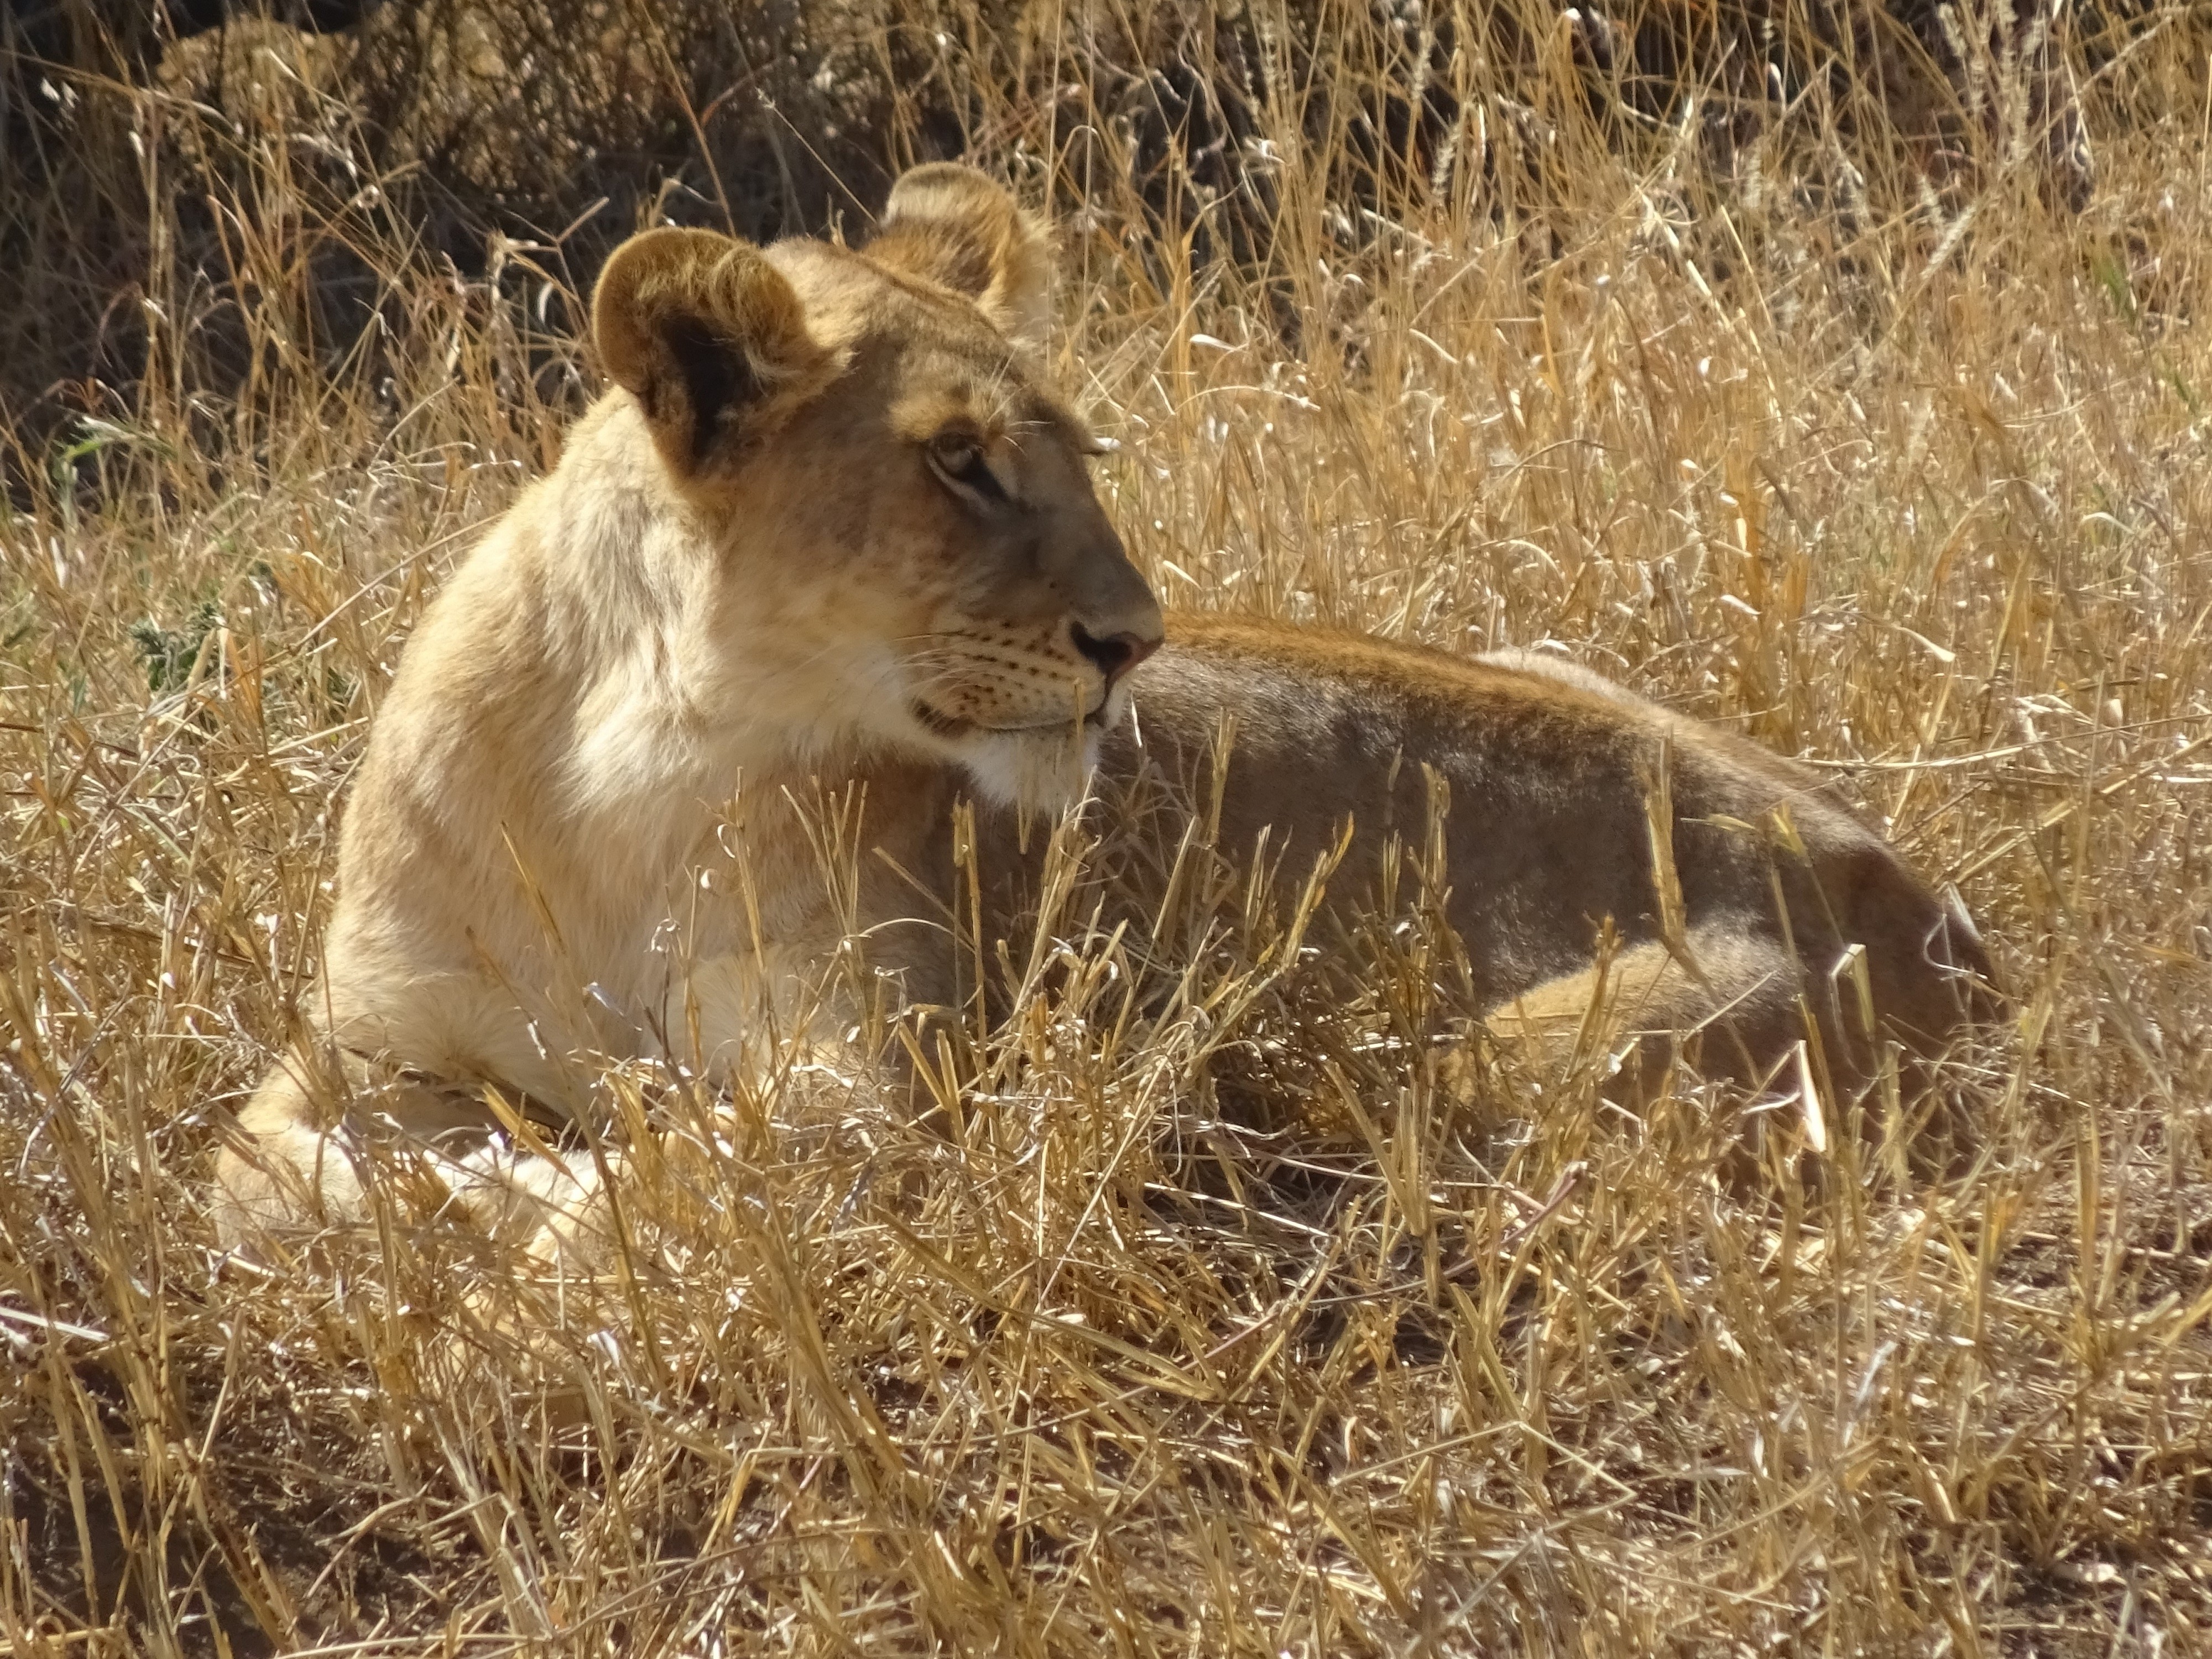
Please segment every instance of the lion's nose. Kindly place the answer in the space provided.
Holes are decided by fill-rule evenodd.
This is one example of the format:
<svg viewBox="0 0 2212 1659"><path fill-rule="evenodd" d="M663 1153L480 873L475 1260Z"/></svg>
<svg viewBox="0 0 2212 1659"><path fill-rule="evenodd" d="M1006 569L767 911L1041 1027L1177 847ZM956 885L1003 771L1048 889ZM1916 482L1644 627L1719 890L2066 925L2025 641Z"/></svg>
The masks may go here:
<svg viewBox="0 0 2212 1659"><path fill-rule="evenodd" d="M1077 650L1097 666L1109 690L1123 675L1156 651L1161 642L1158 637L1148 638L1124 631L1101 638L1091 635L1079 624L1072 624L1072 640Z"/></svg>

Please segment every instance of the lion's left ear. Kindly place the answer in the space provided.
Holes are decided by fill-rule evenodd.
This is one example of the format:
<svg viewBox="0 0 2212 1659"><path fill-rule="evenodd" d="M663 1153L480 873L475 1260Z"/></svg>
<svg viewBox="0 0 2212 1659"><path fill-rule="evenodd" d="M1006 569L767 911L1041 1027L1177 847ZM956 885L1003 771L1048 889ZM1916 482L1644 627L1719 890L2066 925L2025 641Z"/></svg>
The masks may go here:
<svg viewBox="0 0 2212 1659"><path fill-rule="evenodd" d="M1008 337L1025 344L1041 345L1047 330L1049 295L1049 252L1044 237L1007 190L976 169L954 163L932 163L912 168L899 178L890 193L878 235L865 250L871 258L966 295Z"/></svg>
<svg viewBox="0 0 2212 1659"><path fill-rule="evenodd" d="M609 377L638 398L657 445L678 477L692 477L726 465L819 382L830 355L811 338L799 295L757 247L706 230L664 228L635 235L615 250L601 272L593 297L593 337Z"/></svg>

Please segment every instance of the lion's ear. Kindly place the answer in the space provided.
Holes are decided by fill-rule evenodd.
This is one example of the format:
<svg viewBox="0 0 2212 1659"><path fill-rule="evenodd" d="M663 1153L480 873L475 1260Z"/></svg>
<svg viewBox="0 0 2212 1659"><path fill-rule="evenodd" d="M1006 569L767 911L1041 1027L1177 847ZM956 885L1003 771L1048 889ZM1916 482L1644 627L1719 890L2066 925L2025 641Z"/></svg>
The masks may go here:
<svg viewBox="0 0 2212 1659"><path fill-rule="evenodd" d="M1007 190L973 167L950 162L917 166L899 177L890 194L879 234L866 251L872 258L969 296L1000 331L1024 343L1042 343L1048 314L1050 260L1046 240Z"/></svg>
<svg viewBox="0 0 2212 1659"><path fill-rule="evenodd" d="M608 376L638 398L665 458L678 473L696 473L756 429L764 410L804 388L827 356L807 331L803 305L788 283L752 245L705 230L670 228L647 231L623 243L607 260L594 292L592 332Z"/></svg>

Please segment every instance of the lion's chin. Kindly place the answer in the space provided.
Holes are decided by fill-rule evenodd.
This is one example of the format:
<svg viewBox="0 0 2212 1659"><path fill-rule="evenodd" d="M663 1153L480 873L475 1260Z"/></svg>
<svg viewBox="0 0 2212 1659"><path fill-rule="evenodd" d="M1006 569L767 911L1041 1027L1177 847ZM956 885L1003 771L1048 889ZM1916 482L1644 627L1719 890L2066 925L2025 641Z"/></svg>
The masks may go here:
<svg viewBox="0 0 2212 1659"><path fill-rule="evenodd" d="M958 761L980 793L993 803L1025 811L1058 814L1082 799L1090 775L1097 763L1102 732L1096 722L1085 721L1079 729L1066 725L1015 732L975 732L959 744Z"/></svg>

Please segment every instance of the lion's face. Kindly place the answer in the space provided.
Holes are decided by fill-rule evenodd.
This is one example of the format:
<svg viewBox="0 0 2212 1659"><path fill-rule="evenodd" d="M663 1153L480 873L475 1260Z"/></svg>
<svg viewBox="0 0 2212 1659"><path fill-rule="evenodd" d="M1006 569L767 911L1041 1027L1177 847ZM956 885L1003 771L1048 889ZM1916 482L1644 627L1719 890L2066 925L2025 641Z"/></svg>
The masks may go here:
<svg viewBox="0 0 2212 1659"><path fill-rule="evenodd" d="M963 167L928 167L908 174L893 192L883 234L864 254L814 241L786 242L764 252L708 232L649 232L617 251L600 282L594 322L611 373L636 396L662 462L721 550L720 603L728 636L796 707L816 739L845 736L957 761L994 796L1042 804L1069 797L1126 704L1127 673L1161 641L1160 610L1103 512L1085 470L1099 445L1037 377L1026 347L1042 310L1042 258L1031 231L1002 190Z"/></svg>

